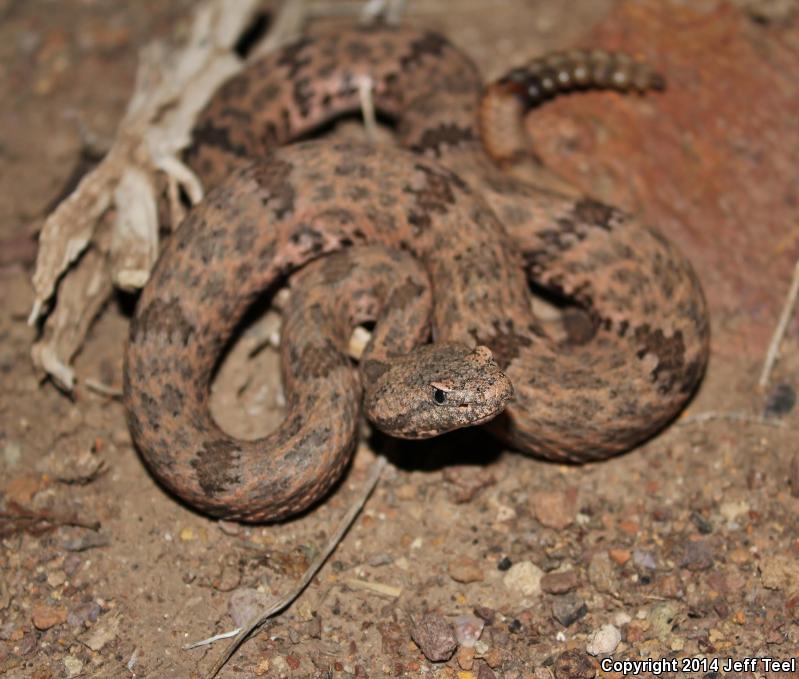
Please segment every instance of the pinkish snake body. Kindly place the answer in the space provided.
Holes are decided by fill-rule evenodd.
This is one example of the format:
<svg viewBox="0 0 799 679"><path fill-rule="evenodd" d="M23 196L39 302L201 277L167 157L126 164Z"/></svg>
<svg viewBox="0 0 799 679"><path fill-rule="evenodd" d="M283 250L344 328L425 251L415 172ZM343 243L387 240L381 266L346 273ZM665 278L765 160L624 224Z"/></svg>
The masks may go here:
<svg viewBox="0 0 799 679"><path fill-rule="evenodd" d="M150 468L164 484L194 506L217 516L249 520L277 519L298 512L322 496L340 474L355 444L363 383L368 417L386 432L412 439L491 419L490 430L515 449L557 460L594 461L630 448L663 427L681 409L701 379L708 355L709 325L702 290L688 261L658 232L617 209L588 198L567 197L510 178L493 163L525 155L520 115L540 100L564 90L592 86L642 90L662 83L644 67L622 56L579 52L534 61L484 90L473 64L439 35L407 29L356 29L325 37L303 39L251 66L220 89L198 121L190 162L212 189L165 246L139 301L125 358L125 399L132 436ZM243 442L221 431L208 412L208 386L221 351L246 309L260 293L312 260L344 249L332 262L323 258L302 274L311 293L299 294L288 315L282 356L289 412L282 426L264 439ZM310 140L281 148L341 114L358 109L358 82L368 77L377 110L397 120L398 148ZM581 344L559 343L548 337L531 311L528 278L580 305L590 319L594 337ZM411 351L425 336L422 298L431 293L405 269L387 265L383 247L406 251L424 268L432 293L432 345ZM375 341L357 371L343 358L344 339L354 323L383 315L394 320L377 324ZM338 286L332 295L319 294L320 285Z"/></svg>

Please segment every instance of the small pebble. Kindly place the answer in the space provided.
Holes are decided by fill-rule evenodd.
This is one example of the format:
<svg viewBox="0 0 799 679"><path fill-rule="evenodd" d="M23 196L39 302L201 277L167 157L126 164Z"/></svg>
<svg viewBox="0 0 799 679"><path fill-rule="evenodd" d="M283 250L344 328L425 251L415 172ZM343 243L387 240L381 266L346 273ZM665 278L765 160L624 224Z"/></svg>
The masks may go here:
<svg viewBox="0 0 799 679"><path fill-rule="evenodd" d="M322 629L322 623L320 615L314 615L311 620L307 621L305 624L305 632L310 638L317 639L321 639Z"/></svg>
<svg viewBox="0 0 799 679"><path fill-rule="evenodd" d="M661 640L669 639L679 608L674 602L661 602L652 607L647 617L651 630L655 637Z"/></svg>
<svg viewBox="0 0 799 679"><path fill-rule="evenodd" d="M482 606L476 606L474 609L474 613L489 625L493 624L496 614L494 610L488 607Z"/></svg>
<svg viewBox="0 0 799 679"><path fill-rule="evenodd" d="M50 587L54 588L59 587L65 583L67 578L65 573L61 570L55 570L48 573L47 578L47 582Z"/></svg>
<svg viewBox="0 0 799 679"><path fill-rule="evenodd" d="M282 655L276 655L270 659L271 669L275 672L275 676L285 676L289 671L289 666L286 660Z"/></svg>
<svg viewBox="0 0 799 679"><path fill-rule="evenodd" d="M68 577L72 577L76 573L80 567L82 563L81 557L76 554L72 553L66 556L63 566L64 571Z"/></svg>
<svg viewBox="0 0 799 679"><path fill-rule="evenodd" d="M784 383L778 383L770 392L767 397L763 413L765 417L779 417L788 413L793 409L796 404L797 398L796 391L790 384Z"/></svg>
<svg viewBox="0 0 799 679"><path fill-rule="evenodd" d="M380 553L374 555L370 557L367 563L371 566L376 567L392 564L395 558L389 554L385 553Z"/></svg>
<svg viewBox="0 0 799 679"><path fill-rule="evenodd" d="M0 624L0 640L7 641L15 641L22 638L23 632L21 628L17 627L16 623L10 621L6 621Z"/></svg>
<svg viewBox="0 0 799 679"><path fill-rule="evenodd" d="M671 651L678 652L683 650L685 646L685 640L680 637L673 637L671 641L669 646Z"/></svg>
<svg viewBox="0 0 799 679"><path fill-rule="evenodd" d="M64 665L67 671L67 677L73 677L78 676L82 672L83 668L83 663L77 658L71 655L64 658Z"/></svg>
<svg viewBox="0 0 799 679"><path fill-rule="evenodd" d="M87 484L94 480L107 469L105 457L99 452L102 446L98 446L98 441L92 438L90 434L79 436L71 436L58 443L57 447L41 460L37 466L39 470L64 483L80 485Z"/></svg>
<svg viewBox="0 0 799 679"><path fill-rule="evenodd" d="M586 647L586 651L593 656L612 654L621 640L621 632L613 625L608 624L603 626L598 630L594 634Z"/></svg>
<svg viewBox="0 0 799 679"><path fill-rule="evenodd" d="M588 611L585 601L576 595L566 595L557 598L553 603L552 610L553 617L564 627L568 627L586 615Z"/></svg>
<svg viewBox="0 0 799 679"><path fill-rule="evenodd" d="M267 594L251 588L241 588L233 592L229 598L228 607L228 611L236 627L240 627L246 624L250 620L259 612L263 610L269 605L273 598Z"/></svg>
<svg viewBox="0 0 799 679"><path fill-rule="evenodd" d="M629 624L632 620L631 616L627 613L623 611L619 611L614 614L612 621L615 626L620 627Z"/></svg>
<svg viewBox="0 0 799 679"><path fill-rule="evenodd" d="M219 520L217 524L220 530L227 535L236 536L240 535L244 529L240 523L223 520Z"/></svg>
<svg viewBox="0 0 799 679"><path fill-rule="evenodd" d="M471 670L474 663L474 648L471 647L461 646L458 650L456 657L458 665L464 670Z"/></svg>
<svg viewBox="0 0 799 679"><path fill-rule="evenodd" d="M445 468L443 478L454 487L450 497L455 504L461 504L469 502L474 499L481 490L496 483L496 479L493 473L486 468L481 466L474 467L468 466L456 466Z"/></svg>
<svg viewBox="0 0 799 679"><path fill-rule="evenodd" d="M503 578L503 583L507 589L525 596L535 596L541 594L541 580L543 576L543 571L530 561L525 561L513 565L507 572Z"/></svg>
<svg viewBox="0 0 799 679"><path fill-rule="evenodd" d="M215 590L223 592L231 592L238 588L241 579L241 575L238 564L230 564L223 564L219 573L211 579L211 585Z"/></svg>
<svg viewBox="0 0 799 679"><path fill-rule="evenodd" d="M474 647L482 634L485 624L484 620L474 615L461 615L455 619L454 624L455 635L458 642L461 647Z"/></svg>
<svg viewBox="0 0 799 679"><path fill-rule="evenodd" d="M709 540L693 540L687 542L684 549L683 558L680 565L691 571L700 571L710 569L714 562L714 554L712 546Z"/></svg>
<svg viewBox="0 0 799 679"><path fill-rule="evenodd" d="M97 621L100 615L101 611L99 604L95 601L91 601L79 605L71 609L67 616L67 623L73 627L83 626L87 623L92 623Z"/></svg>
<svg viewBox="0 0 799 679"><path fill-rule="evenodd" d="M66 608L59 606L50 606L45 604L41 604L33 607L31 615L32 621L35 627L40 630L46 630L51 628L66 621L68 614Z"/></svg>
<svg viewBox="0 0 799 679"><path fill-rule="evenodd" d="M16 654L20 656L25 656L33 652L37 646L38 635L34 632L28 632L20 635L19 643L14 649Z"/></svg>
<svg viewBox="0 0 799 679"><path fill-rule="evenodd" d="M774 555L760 560L759 567L763 586L768 589L781 590L790 590L799 589L799 562L793 557L782 555Z"/></svg>
<svg viewBox="0 0 799 679"><path fill-rule="evenodd" d="M619 581L615 569L607 553L603 551L594 555L589 564L588 573L589 579L592 585L599 591L604 593L615 594L619 588Z"/></svg>
<svg viewBox="0 0 799 679"><path fill-rule="evenodd" d="M511 559L507 556L503 556L497 564L497 569L501 571L506 571L510 569L513 564Z"/></svg>
<svg viewBox="0 0 799 679"><path fill-rule="evenodd" d="M488 666L492 669L498 669L502 664L503 660L503 656L502 652L499 648L493 647L488 652L483 654L483 659Z"/></svg>
<svg viewBox="0 0 799 679"><path fill-rule="evenodd" d="M118 636L120 624L120 615L112 613L102 618L95 627L93 627L87 637L82 642L93 651L99 652L108 644L114 641Z"/></svg>
<svg viewBox="0 0 799 679"><path fill-rule="evenodd" d="M419 621L415 622L411 630L411 637L420 649L426 658L432 662L445 662L451 658L457 647L457 640L452 628L441 615L430 613L422 617Z"/></svg>
<svg viewBox="0 0 799 679"><path fill-rule="evenodd" d="M575 502L566 493L559 491L546 491L536 493L532 499L532 510L537 520L544 526L559 530L567 527L573 523L576 511Z"/></svg>
<svg viewBox="0 0 799 679"><path fill-rule="evenodd" d="M589 656L585 653L575 649L564 651L557 659L554 665L555 675L556 679L594 679L596 672L596 662Z"/></svg>
<svg viewBox="0 0 799 679"><path fill-rule="evenodd" d="M711 523L703 516L699 512L693 511L690 517L692 522L696 527L700 534L707 535L713 532L713 527Z"/></svg>
<svg viewBox="0 0 799 679"><path fill-rule="evenodd" d="M478 673L478 679L497 679L495 674L486 664L481 664Z"/></svg>
<svg viewBox="0 0 799 679"><path fill-rule="evenodd" d="M407 641L407 634L403 628L396 622L389 620L376 625L377 629L381 637L381 650L384 655L396 656L400 654Z"/></svg>
<svg viewBox="0 0 799 679"><path fill-rule="evenodd" d="M3 490L6 499L11 501L18 505L26 505L30 504L33 497L43 488L47 485L47 482L41 474L27 473L18 475L5 483Z"/></svg>
<svg viewBox="0 0 799 679"><path fill-rule="evenodd" d="M449 563L448 568L448 573L451 578L457 582L466 584L474 582L483 581L484 577L482 565L476 560L466 557L462 557Z"/></svg>
<svg viewBox="0 0 799 679"><path fill-rule="evenodd" d="M542 577L541 586L543 591L553 594L564 594L574 589L578 584L578 576L576 571L572 570L567 571L553 572L547 573Z"/></svg>
<svg viewBox="0 0 799 679"><path fill-rule="evenodd" d="M724 519L729 523L735 522L739 517L747 515L750 510L749 502L743 501L731 501L723 502L719 507L719 512Z"/></svg>
<svg viewBox="0 0 799 679"><path fill-rule="evenodd" d="M657 566L654 558L651 553L640 549L635 549L633 552L633 561L636 566L643 569L655 570Z"/></svg>
<svg viewBox="0 0 799 679"><path fill-rule="evenodd" d="M608 550L608 554L612 561L614 561L617 565L622 566L626 564L631 557L630 551L626 549L613 548Z"/></svg>
<svg viewBox="0 0 799 679"><path fill-rule="evenodd" d="M104 547L110 545L110 538L103 533L91 531L93 532L85 532L81 535L75 538L66 539L63 543L64 549L71 552L80 552L95 548Z"/></svg>

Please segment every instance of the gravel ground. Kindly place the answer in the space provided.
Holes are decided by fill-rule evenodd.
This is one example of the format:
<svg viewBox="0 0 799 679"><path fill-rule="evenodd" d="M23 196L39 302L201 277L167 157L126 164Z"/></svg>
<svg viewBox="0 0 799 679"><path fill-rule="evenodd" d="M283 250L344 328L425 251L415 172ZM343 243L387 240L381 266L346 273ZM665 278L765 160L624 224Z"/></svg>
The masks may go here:
<svg viewBox="0 0 799 679"><path fill-rule="evenodd" d="M799 164L799 27L795 2L561 1L410 0L408 21L443 31L476 58L487 77L542 51L578 44L628 48L653 60L670 78L667 93L643 99L596 93L569 97L535 112L528 125L546 162L578 186L638 211L667 230L693 260L707 291L713 317L712 362L703 386L684 417L648 444L616 460L584 467L559 466L514 454L473 433L393 449L389 469L348 536L300 600L251 639L221 672L221 677L435 677L464 679L623 676L621 667L601 667L601 660L663 659L672 664L646 667L639 676L742 677L799 677L797 669L780 673L748 658L792 659L799 649L799 460L795 390L799 381L798 323L793 318L768 388L757 389L758 374L799 254L797 168ZM184 644L232 629L256 606L290 588L317 554L363 483L375 455L363 444L346 478L325 502L296 520L276 526L243 526L212 521L191 511L155 485L131 445L120 403L80 387L70 400L35 375L28 358L33 332L27 325L35 235L51 205L85 158L108 147L132 87L137 49L155 36L166 36L189 15L191 1L0 0L0 375L0 674L11 677L199 677L212 665L221 645L183 651ZM225 360L215 385L214 412L223 425L240 434L267 430L279 420L276 355L271 349L249 357L247 340L274 327L274 313L258 318ZM121 351L130 315L130 300L120 298L104 309L76 363L78 376L120 385Z"/></svg>

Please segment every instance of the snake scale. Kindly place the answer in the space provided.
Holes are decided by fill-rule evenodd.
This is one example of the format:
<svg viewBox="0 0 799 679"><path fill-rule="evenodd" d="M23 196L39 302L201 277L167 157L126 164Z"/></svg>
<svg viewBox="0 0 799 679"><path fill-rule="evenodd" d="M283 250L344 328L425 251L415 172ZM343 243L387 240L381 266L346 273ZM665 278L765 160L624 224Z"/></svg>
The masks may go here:
<svg viewBox="0 0 799 679"><path fill-rule="evenodd" d="M240 520L275 520L301 511L323 496L344 469L356 442L364 388L366 415L386 432L412 439L482 422L510 448L556 460L579 462L601 459L631 448L661 428L679 412L702 378L709 351L709 321L702 291L691 265L664 236L624 212L590 198L565 196L511 177L498 166L531 155L522 127L523 115L540 101L564 91L592 87L642 91L663 86L657 75L627 57L599 52L571 52L538 59L484 88L474 64L440 35L408 28L356 28L325 36L303 38L258 61L225 84L199 117L188 161L211 190L166 244L137 305L125 357L124 401L133 438L154 476L187 502L211 515ZM208 399L213 370L232 333L255 298L304 266L293 279L292 307L285 312L282 357L288 414L280 427L266 438L243 442L223 432L209 414ZM396 122L397 147L302 139L342 114L359 110L359 83L369 82L377 111ZM550 338L531 310L531 281L578 305L590 323L590 339L567 343ZM356 370L343 352L352 324L377 319L374 339ZM423 345L431 326L433 344Z"/></svg>

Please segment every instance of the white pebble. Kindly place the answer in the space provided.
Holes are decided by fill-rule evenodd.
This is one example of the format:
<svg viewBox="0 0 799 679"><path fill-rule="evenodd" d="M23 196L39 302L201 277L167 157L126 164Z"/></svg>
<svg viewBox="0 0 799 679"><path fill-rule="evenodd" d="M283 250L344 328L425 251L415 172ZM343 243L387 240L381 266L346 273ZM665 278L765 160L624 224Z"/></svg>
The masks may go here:
<svg viewBox="0 0 799 679"><path fill-rule="evenodd" d="M454 627L457 640L460 646L469 647L475 647L482 633L485 624L483 620L473 615L463 615L456 618L454 622Z"/></svg>
<svg viewBox="0 0 799 679"><path fill-rule="evenodd" d="M535 596L541 594L541 579L543 575L543 571L537 566L529 561L525 561L513 565L504 576L503 581L505 587L513 591L518 592L525 596Z"/></svg>
<svg viewBox="0 0 799 679"><path fill-rule="evenodd" d="M609 624L601 627L592 637L586 648L587 652L594 656L611 654L616 648L621 640L621 632L614 626Z"/></svg>
<svg viewBox="0 0 799 679"><path fill-rule="evenodd" d="M617 627L621 627L630 623L632 620L631 616L627 613L623 611L619 611L614 614L613 618L613 622Z"/></svg>

